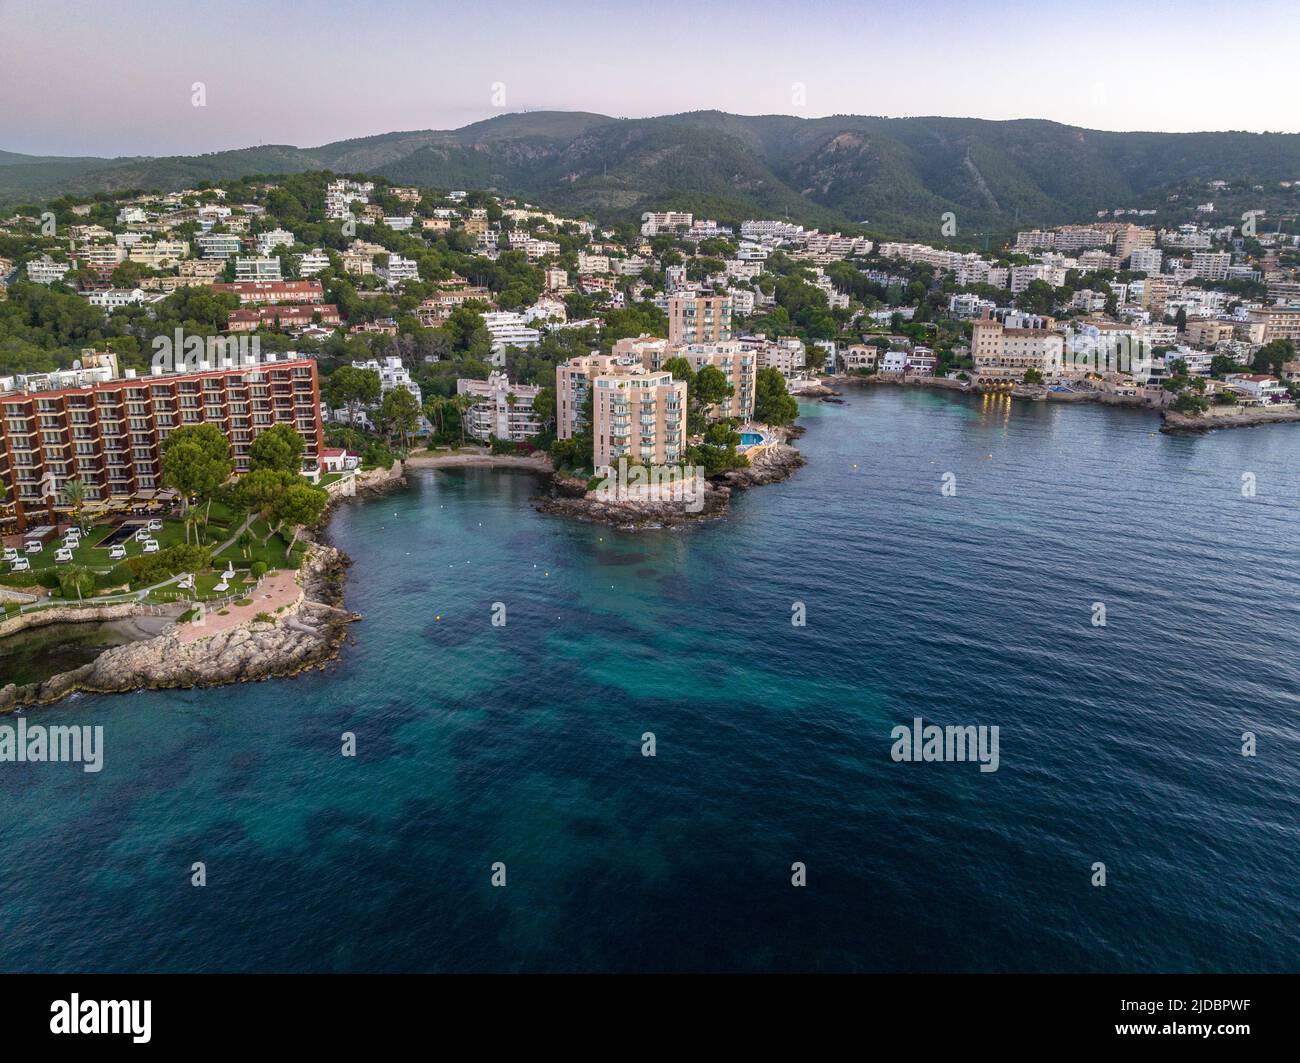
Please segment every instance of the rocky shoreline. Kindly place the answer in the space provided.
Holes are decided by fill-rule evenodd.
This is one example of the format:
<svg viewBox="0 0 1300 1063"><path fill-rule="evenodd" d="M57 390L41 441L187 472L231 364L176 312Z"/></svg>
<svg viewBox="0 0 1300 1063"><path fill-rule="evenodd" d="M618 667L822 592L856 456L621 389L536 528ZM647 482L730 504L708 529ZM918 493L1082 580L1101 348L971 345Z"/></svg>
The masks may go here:
<svg viewBox="0 0 1300 1063"><path fill-rule="evenodd" d="M1165 411L1161 432L1170 434L1191 433L1202 433L1220 429L1257 427L1262 425L1300 422L1300 409L1293 408L1275 411L1253 408L1240 410L1234 413L1198 415L1188 415L1171 410Z"/></svg>
<svg viewBox="0 0 1300 1063"><path fill-rule="evenodd" d="M299 571L302 592L297 603L269 620L257 620L188 642L179 637L180 627L157 637L107 650L88 665L21 688L12 683L0 689L0 714L22 707L54 703L75 692L112 693L134 690L205 687L292 676L335 659L351 622L360 618L341 608L344 573L350 561L341 551L329 546L315 546Z"/></svg>

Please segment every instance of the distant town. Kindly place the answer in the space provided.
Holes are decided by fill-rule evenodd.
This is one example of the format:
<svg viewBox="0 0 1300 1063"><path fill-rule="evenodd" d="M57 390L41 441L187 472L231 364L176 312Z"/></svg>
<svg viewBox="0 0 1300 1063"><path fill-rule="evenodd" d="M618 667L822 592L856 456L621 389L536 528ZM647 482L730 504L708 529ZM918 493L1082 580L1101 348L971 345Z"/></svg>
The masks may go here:
<svg viewBox="0 0 1300 1063"><path fill-rule="evenodd" d="M186 505L198 495L166 461L172 432L209 425L227 442L231 483L255 470L258 435L278 425L301 440L293 475L324 489L412 452L484 448L496 455L548 454L554 468L581 476L608 475L617 465L692 466L718 477L785 441L801 395L825 396L827 383L902 382L1041 398L1123 402L1206 423L1293 415L1300 390L1300 246L1259 210L1234 220L1216 217L1210 181L1194 222L1161 229L1153 207L1106 210L1095 222L1020 232L996 251L967 251L819 231L771 217L727 225L683 211L648 212L638 224L600 225L485 192L404 187L383 180L310 173L166 193L69 197L21 210L0 223L0 527L10 564L26 568L21 539L36 529L140 506Z"/></svg>

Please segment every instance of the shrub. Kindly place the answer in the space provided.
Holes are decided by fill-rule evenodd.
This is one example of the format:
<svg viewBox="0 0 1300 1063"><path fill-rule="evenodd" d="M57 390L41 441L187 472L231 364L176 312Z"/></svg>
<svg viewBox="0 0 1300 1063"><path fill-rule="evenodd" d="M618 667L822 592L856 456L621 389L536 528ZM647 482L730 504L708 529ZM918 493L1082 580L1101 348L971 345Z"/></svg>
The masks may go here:
<svg viewBox="0 0 1300 1063"><path fill-rule="evenodd" d="M251 567L250 572L254 579L259 579L266 574L268 567L266 563L262 561L256 561Z"/></svg>
<svg viewBox="0 0 1300 1063"><path fill-rule="evenodd" d="M65 599L72 600L94 596L96 579L94 573L84 568L67 568L58 572L59 591Z"/></svg>

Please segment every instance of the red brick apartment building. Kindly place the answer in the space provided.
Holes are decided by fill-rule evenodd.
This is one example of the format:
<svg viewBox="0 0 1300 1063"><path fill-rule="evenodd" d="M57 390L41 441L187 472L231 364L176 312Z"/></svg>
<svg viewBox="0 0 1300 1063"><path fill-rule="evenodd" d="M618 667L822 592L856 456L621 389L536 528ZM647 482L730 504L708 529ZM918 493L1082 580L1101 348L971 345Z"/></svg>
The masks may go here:
<svg viewBox="0 0 1300 1063"><path fill-rule="evenodd" d="M279 281L240 281L229 283L213 283L213 290L220 294L234 294L239 297L241 306L259 304L321 304L325 298L322 283L316 280L283 280Z"/></svg>
<svg viewBox="0 0 1300 1063"><path fill-rule="evenodd" d="M299 328L313 324L319 316L321 326L338 326L341 322L337 308L334 304L276 305L231 310L227 323L227 331L233 333L252 332L262 328L278 329Z"/></svg>
<svg viewBox="0 0 1300 1063"><path fill-rule="evenodd" d="M60 390L0 392L0 479L7 493L0 507L0 533L11 534L41 524L54 524L56 493L67 479L81 479L88 504L146 500L162 489L161 446L172 428L209 422L218 426L229 440L236 474L248 470L248 448L260 432L278 423L291 424L305 440L304 469L316 469L324 442L317 368L314 359L294 359L246 367L118 379Z"/></svg>

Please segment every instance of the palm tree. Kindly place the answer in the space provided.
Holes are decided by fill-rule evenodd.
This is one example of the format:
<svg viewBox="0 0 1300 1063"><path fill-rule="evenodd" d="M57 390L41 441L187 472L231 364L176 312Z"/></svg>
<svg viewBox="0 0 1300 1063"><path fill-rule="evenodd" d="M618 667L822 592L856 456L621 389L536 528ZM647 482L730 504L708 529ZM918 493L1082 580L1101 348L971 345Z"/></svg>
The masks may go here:
<svg viewBox="0 0 1300 1063"><path fill-rule="evenodd" d="M79 530L83 530L81 521L81 517L85 502L85 488L83 482L78 479L74 478L66 481L62 487L61 492L65 504L70 508L74 520Z"/></svg>
<svg viewBox="0 0 1300 1063"><path fill-rule="evenodd" d="M454 402L459 415L460 427L461 447L465 447L465 411L477 403L477 399L473 396L467 393L456 395Z"/></svg>

